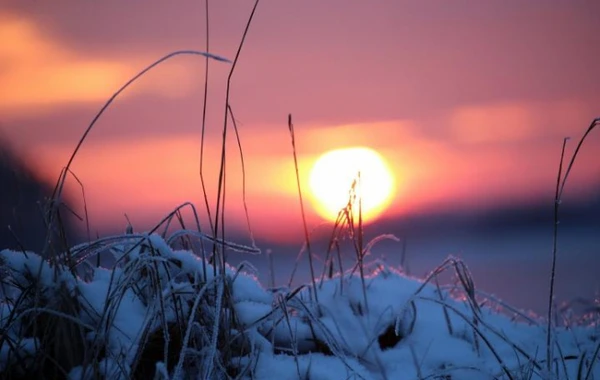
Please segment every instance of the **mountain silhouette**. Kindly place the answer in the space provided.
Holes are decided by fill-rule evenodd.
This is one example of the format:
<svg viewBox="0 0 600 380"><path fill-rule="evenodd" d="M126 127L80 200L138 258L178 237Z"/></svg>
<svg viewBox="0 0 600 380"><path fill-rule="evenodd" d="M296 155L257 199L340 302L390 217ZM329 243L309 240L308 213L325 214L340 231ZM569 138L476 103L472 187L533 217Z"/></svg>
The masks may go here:
<svg viewBox="0 0 600 380"><path fill-rule="evenodd" d="M0 137L0 249L26 250L40 252L44 249L47 236L47 230L44 218L44 211L48 200L52 195L53 186L44 181L29 167L24 162L5 140ZM76 237L71 216L66 216L61 222L65 235L68 239ZM56 235L51 236L53 242L51 246L58 249L65 244L64 240Z"/></svg>

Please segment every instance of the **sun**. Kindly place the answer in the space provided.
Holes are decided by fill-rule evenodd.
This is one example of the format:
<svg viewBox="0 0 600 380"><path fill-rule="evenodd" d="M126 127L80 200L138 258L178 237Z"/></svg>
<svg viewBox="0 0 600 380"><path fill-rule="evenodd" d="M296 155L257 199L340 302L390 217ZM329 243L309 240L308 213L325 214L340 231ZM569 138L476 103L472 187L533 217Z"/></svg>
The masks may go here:
<svg viewBox="0 0 600 380"><path fill-rule="evenodd" d="M357 218L359 207L359 198L362 217L364 221L372 220L381 214L390 203L394 192L394 175L381 155L372 149L364 147L352 147L328 151L319 157L310 171L309 184L315 208L319 215L328 220L335 221L340 211L347 206L351 198L351 190L354 184L354 198L352 204L353 213Z"/></svg>

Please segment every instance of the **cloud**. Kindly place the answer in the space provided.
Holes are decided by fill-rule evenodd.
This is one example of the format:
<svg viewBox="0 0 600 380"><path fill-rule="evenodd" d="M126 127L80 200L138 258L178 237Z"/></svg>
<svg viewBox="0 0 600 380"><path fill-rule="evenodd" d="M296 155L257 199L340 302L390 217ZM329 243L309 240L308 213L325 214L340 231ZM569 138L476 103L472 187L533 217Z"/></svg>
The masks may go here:
<svg viewBox="0 0 600 380"><path fill-rule="evenodd" d="M9 14L0 14L0 38L3 42L0 46L0 110L6 112L13 111L22 112L33 107L44 107L72 103L98 102L106 99L133 75L151 61L140 57L121 59L108 59L89 56L82 56L41 31L36 24L27 19ZM188 67L181 65L170 65L167 75L153 75L151 79L140 82L135 91L147 91L172 96L178 96L189 92L191 81L182 80L189 71Z"/></svg>
<svg viewBox="0 0 600 380"><path fill-rule="evenodd" d="M566 136L578 136L583 132L595 114L594 101L584 101L580 99L565 98L560 100L545 102L501 102L457 107L446 115L449 137L454 141L459 143L474 144L499 143L515 143L548 139L553 139L559 143Z"/></svg>
<svg viewBox="0 0 600 380"><path fill-rule="evenodd" d="M503 104L499 105L489 105L485 107L461 107L455 110L450 117L450 127L455 136L458 141L470 143L497 142L510 142L526 140L534 137L538 137L539 131L531 109L523 104Z"/></svg>

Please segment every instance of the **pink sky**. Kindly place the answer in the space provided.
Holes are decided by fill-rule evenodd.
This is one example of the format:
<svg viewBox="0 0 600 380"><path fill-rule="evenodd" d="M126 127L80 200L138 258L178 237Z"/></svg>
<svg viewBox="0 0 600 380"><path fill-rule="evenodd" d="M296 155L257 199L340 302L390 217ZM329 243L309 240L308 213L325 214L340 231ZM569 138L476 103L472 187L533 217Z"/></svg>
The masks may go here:
<svg viewBox="0 0 600 380"><path fill-rule="evenodd" d="M591 0L563 1L410 2L400 1L287 1L263 0L259 8L233 79L232 105L240 127L248 173L248 202L257 235L286 241L301 230L289 136L286 123L287 113L294 113L303 182L314 159L329 149L358 145L373 147L386 157L397 177L398 191L386 216L391 217L445 206L484 207L551 196L562 137L578 138L600 110L599 83L600 3ZM113 2L4 2L0 9L0 129L46 178L54 180L80 136L100 106L129 77L160 56L177 49L204 49L204 1ZM186 199L201 205L198 166L204 59L181 57L158 68L125 94L96 125L72 169L84 181L91 219L100 225L124 224L124 212L135 221L156 220ZM211 52L232 59L252 3L230 0L210 1ZM210 68L206 175L214 198L225 82L230 66L212 61ZM583 152L571 182L574 194L589 192L600 186L600 162L594 154L600 147L600 136L592 136ZM230 222L242 229L241 184L235 141L231 139L228 178ZM308 206L310 221L317 222L315 211Z"/></svg>

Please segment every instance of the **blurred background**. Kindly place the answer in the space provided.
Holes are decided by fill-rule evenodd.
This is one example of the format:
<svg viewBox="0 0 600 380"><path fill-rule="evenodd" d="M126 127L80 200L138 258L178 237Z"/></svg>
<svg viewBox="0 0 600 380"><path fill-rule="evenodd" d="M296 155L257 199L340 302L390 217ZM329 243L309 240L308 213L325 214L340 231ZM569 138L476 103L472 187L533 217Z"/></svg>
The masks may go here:
<svg viewBox="0 0 600 380"><path fill-rule="evenodd" d="M497 295L516 306L542 312L547 301L552 248L554 190L563 137L569 136L568 157L593 118L600 115L599 71L600 3L592 0L530 2L512 1L415 3L406 1L381 1L376 4L356 1L288 1L262 0L233 77L231 102L244 150L247 201L253 234L260 249L272 251L276 282L285 283L304 240L286 115L294 114L301 184L307 189L308 174L316 159L328 150L363 145L380 152L392 169L396 185L392 202L383 214L366 226L365 239L389 232L402 240L377 245L372 254L396 266L404 259L410 273L420 277L452 254L467 262L480 289ZM104 102L129 78L151 62L172 51L182 49L206 50L206 2L196 1L131 3L109 0L101 4L71 1L58 4L32 1L3 2L0 7L0 131L2 138L0 241L1 247L36 249L44 243L38 202L48 195L80 136ZM156 68L119 98L93 129L71 168L85 185L89 237L85 223L73 221L69 226L79 241L125 231L127 215L136 230L147 230L182 202L192 201L198 208L205 229L208 225L199 176L199 158L206 61L198 57L179 57ZM585 143L567 185L561 207L557 301L600 296L600 133L596 130ZM209 61L207 128L204 173L212 206L216 196L228 64ZM222 0L209 3L210 52L233 59L253 3ZM226 218L228 239L249 244L249 234L243 208L241 164L234 135L228 141ZM83 216L82 191L71 177L67 183L72 210ZM266 256L233 257L233 261L247 259L259 269L262 282L269 280ZM310 229L322 223L309 193L305 202ZM320 226L315 234L317 253L321 258L328 226ZM308 280L304 259L296 281Z"/></svg>

